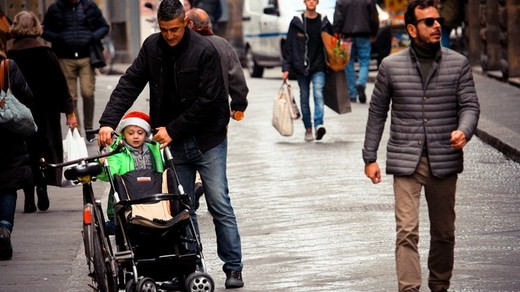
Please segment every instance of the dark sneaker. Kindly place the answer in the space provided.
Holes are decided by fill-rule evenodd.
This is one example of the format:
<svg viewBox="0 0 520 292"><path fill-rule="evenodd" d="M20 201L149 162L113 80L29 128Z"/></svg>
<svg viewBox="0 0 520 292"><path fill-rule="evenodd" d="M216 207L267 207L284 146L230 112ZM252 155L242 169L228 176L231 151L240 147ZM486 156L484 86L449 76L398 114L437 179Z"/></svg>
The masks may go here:
<svg viewBox="0 0 520 292"><path fill-rule="evenodd" d="M360 103L366 103L366 98L365 89L363 85L359 84L357 85L356 86L356 90L357 88Z"/></svg>
<svg viewBox="0 0 520 292"><path fill-rule="evenodd" d="M93 142L96 137L96 134L92 133L88 133L87 132L86 137L87 142Z"/></svg>
<svg viewBox="0 0 520 292"><path fill-rule="evenodd" d="M194 209L195 210L197 210L199 208L200 202L199 204L200 197L204 194L204 190L203 186L201 182L196 182L198 183L195 183L194 191L195 197L195 202L193 203Z"/></svg>
<svg viewBox="0 0 520 292"><path fill-rule="evenodd" d="M316 132L316 140L321 140L325 134L326 132L325 126L321 125L317 127Z"/></svg>
<svg viewBox="0 0 520 292"><path fill-rule="evenodd" d="M225 285L226 289L239 288L243 287L244 283L242 279L242 275L241 271L232 270L230 271L226 271L226 280Z"/></svg>
<svg viewBox="0 0 520 292"><path fill-rule="evenodd" d="M0 227L0 260L10 260L12 257L13 252L11 243L10 232L7 228L3 227Z"/></svg>

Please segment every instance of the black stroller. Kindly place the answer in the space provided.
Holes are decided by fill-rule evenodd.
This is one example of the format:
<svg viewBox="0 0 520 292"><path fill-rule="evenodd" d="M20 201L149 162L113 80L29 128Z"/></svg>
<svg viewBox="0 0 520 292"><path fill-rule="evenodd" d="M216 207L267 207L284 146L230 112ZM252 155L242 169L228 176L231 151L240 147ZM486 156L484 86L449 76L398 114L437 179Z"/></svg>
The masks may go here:
<svg viewBox="0 0 520 292"><path fill-rule="evenodd" d="M116 241L117 251L113 254L117 265L119 289L125 287L125 291L156 291L160 290L175 291L214 291L214 282L210 275L205 272L204 260L202 252L202 246L189 213L189 196L185 194L178 180L172 162L170 166L162 173L151 170L134 170L122 175L114 175L110 182L114 192L114 207L116 219ZM165 150L166 161L171 162L168 146Z"/></svg>

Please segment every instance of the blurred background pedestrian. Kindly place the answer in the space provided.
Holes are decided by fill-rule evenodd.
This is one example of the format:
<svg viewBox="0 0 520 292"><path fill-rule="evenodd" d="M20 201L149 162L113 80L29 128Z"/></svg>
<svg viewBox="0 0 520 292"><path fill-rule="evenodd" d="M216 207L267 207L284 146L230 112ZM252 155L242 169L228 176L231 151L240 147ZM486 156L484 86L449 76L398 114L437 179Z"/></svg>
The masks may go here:
<svg viewBox="0 0 520 292"><path fill-rule="evenodd" d="M192 8L199 8L204 10L209 15L212 26L213 32L217 34L218 34L218 22L220 18L222 15L222 8L220 0L192 0Z"/></svg>
<svg viewBox="0 0 520 292"><path fill-rule="evenodd" d="M37 133L27 139L27 143L33 175L33 183L24 186L25 199L24 212L31 213L36 211L35 196L34 197L35 186L38 199L37 206L39 210L44 211L49 208L49 200L47 192L47 185L61 186L62 177L60 169L46 171L44 178L39 168L39 159L43 157L50 163L63 163L63 155L61 123L61 113L65 113L68 126L72 128L78 127L72 99L69 93L67 82L61 69L57 58L51 48L45 45L38 40L42 33L42 26L34 13L29 11L23 11L14 16L11 33L14 39L7 55L17 63L33 93L33 105L31 111L38 127Z"/></svg>
<svg viewBox="0 0 520 292"><path fill-rule="evenodd" d="M317 13L316 8L320 0L303 0L306 8L301 15L294 16L290 23L286 43L283 50L282 77L284 81L288 79L290 72L294 73L297 77L300 90L300 103L302 115L302 119L305 129L304 140L308 142L315 140L321 140L326 133L326 129L323 122L324 108L324 101L323 90L325 83L326 61L325 63L326 54L321 35L323 31L331 33L332 27L327 17ZM312 85L314 104L314 117L311 122L311 109L309 104L311 83ZM313 136L313 124L315 133Z"/></svg>
<svg viewBox="0 0 520 292"><path fill-rule="evenodd" d="M10 260L13 254L13 250L11 240L11 236L14 226L14 221L17 197L17 190L21 189L32 180L31 170L29 160L25 139L20 133L12 132L12 129L0 127L0 135L3 141L0 145L0 248L0 260ZM4 66L3 82L4 86L3 91L7 91L7 85L17 100L30 107L32 100L32 93L15 61L10 60L8 67ZM0 62L4 63L7 58L5 53L6 43L6 32L0 30Z"/></svg>
<svg viewBox="0 0 520 292"><path fill-rule="evenodd" d="M56 2L50 5L44 17L43 26L44 30L42 36L46 40L52 43L52 48L59 59L60 65L66 77L70 92L74 102L74 109L77 117L78 115L77 106L78 96L77 83L79 78L81 94L83 101L83 126L85 130L93 128L94 107L95 103L94 95L95 85L95 69L91 63L91 48L109 33L109 26L103 16L98 6L91 0L56 0ZM94 134L86 134L87 141L94 139Z"/></svg>
<svg viewBox="0 0 520 292"><path fill-rule="evenodd" d="M193 0L183 0L183 4L185 12L186 12L193 8L193 3L192 5Z"/></svg>
<svg viewBox="0 0 520 292"><path fill-rule="evenodd" d="M344 38L349 38L352 43L350 60L345 70L349 89L349 95L352 102L356 102L358 98L361 103L366 103L366 97L365 89L368 78L372 44L376 39L377 34L379 27L379 19L375 1L373 0L337 0L335 8L333 30ZM357 60L359 64L359 72L356 79L355 63Z"/></svg>
<svg viewBox="0 0 520 292"><path fill-rule="evenodd" d="M444 23L441 28L442 34L441 42L442 46L449 48L451 47L450 35L453 29L455 29L461 26L464 16L464 1L460 0L440 0L437 6L440 16L444 18Z"/></svg>

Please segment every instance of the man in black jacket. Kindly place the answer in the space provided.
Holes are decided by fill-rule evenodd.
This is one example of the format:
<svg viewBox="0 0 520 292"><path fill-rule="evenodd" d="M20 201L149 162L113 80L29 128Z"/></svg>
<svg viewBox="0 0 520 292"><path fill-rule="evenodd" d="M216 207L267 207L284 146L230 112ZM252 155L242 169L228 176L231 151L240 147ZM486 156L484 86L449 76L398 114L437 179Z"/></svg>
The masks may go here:
<svg viewBox="0 0 520 292"><path fill-rule="evenodd" d="M99 144L104 145L112 142L111 135L122 117L149 82L150 92L150 114L152 127L158 131L153 137L163 147L170 147L180 182L187 193L192 193L195 180L195 171L199 172L204 183L205 195L209 211L213 217L217 236L217 253L224 263L223 268L227 276L225 288L237 288L243 286L242 276L241 243L235 215L230 201L226 171L227 147L227 127L230 117L230 107L223 81L219 55L208 39L186 28L187 23L182 3L178 0L163 0L159 7L157 16L160 32L149 36L144 42L138 56L122 77L112 94L100 121ZM232 105L232 111L245 111L245 105ZM196 223L196 216L193 210L192 215Z"/></svg>
<svg viewBox="0 0 520 292"><path fill-rule="evenodd" d="M59 59L60 65L67 79L69 90L74 102L74 109L78 118L77 105L78 97L77 82L79 77L81 95L83 99L83 123L84 129L92 129L93 125L94 109L95 69L91 63L91 53L95 45L99 45L101 39L107 35L109 31L109 26L103 16L98 6L91 0L58 0L50 5L44 18L43 24L44 30L42 36L44 39L52 43L52 47L54 51ZM88 134L86 139L90 140L93 138L93 134Z"/></svg>

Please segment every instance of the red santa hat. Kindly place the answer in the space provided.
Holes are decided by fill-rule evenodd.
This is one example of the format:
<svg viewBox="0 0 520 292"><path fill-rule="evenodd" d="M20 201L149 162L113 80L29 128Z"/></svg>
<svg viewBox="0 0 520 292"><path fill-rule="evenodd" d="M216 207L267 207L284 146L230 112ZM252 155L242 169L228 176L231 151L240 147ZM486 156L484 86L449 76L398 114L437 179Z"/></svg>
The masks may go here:
<svg viewBox="0 0 520 292"><path fill-rule="evenodd" d="M137 126L141 128L147 132L147 134L150 134L151 129L150 122L150 117L146 114L142 112L138 111L133 111L128 113L123 117L116 130L117 133L122 134L122 132L127 126L131 126L132 125Z"/></svg>

